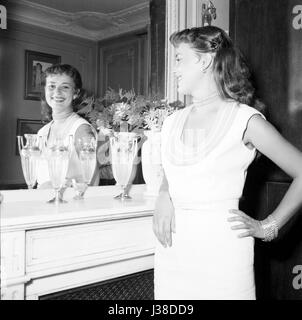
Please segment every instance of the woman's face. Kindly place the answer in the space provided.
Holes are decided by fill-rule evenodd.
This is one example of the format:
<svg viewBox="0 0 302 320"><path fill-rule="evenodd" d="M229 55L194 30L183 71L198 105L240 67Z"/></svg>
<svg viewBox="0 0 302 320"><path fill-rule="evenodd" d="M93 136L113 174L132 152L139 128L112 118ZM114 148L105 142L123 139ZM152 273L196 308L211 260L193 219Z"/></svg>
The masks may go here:
<svg viewBox="0 0 302 320"><path fill-rule="evenodd" d="M48 75L46 78L45 91L45 95L46 101L51 108L55 112L62 112L72 109L72 100L76 97L75 86L73 79L69 76L63 73L64 74L58 74Z"/></svg>
<svg viewBox="0 0 302 320"><path fill-rule="evenodd" d="M176 64L174 72L177 78L178 84L178 91L183 94L194 94L195 90L200 90L200 85L201 87L203 78L202 68L201 57L197 54L195 50L190 47L188 43L181 43L176 49Z"/></svg>

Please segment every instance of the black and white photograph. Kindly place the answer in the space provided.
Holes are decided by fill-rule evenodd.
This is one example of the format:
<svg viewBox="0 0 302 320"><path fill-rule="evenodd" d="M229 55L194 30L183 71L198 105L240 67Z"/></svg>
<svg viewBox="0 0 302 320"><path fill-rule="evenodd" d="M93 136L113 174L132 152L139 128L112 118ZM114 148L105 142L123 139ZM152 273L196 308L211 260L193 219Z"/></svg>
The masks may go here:
<svg viewBox="0 0 302 320"><path fill-rule="evenodd" d="M178 316L184 319L202 319L202 301L261 301L302 300L302 0L5 0L0 2L0 129L1 145L0 170L1 300L92 300L100 303L100 319L147 319Z"/></svg>
<svg viewBox="0 0 302 320"><path fill-rule="evenodd" d="M27 50L25 52L25 69L26 67L25 76L25 99L41 101L41 94L43 90L43 76L46 69L54 64L58 64L60 61L60 57L58 56Z"/></svg>

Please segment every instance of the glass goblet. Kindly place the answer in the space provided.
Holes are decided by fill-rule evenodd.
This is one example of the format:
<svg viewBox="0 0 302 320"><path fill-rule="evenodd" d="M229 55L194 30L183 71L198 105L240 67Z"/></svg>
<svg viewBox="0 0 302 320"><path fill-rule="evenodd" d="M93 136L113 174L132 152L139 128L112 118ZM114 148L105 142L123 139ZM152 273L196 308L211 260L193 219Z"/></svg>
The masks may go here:
<svg viewBox="0 0 302 320"><path fill-rule="evenodd" d="M72 142L73 138L70 135L68 142L60 139L56 139L55 143L47 147L47 157L50 180L54 189L55 193L55 197L47 202L49 203L53 203L57 204L61 203L65 203L68 201L63 200L61 195L60 190L64 188L71 152L72 146Z"/></svg>
<svg viewBox="0 0 302 320"><path fill-rule="evenodd" d="M26 140L25 146L24 141L22 136L17 136L18 142L19 153L21 158L21 162L24 178L29 189L33 189L36 183L37 179L37 162L41 154L41 150L42 146L41 142L41 138L36 135L38 134L25 134L24 136Z"/></svg>
<svg viewBox="0 0 302 320"><path fill-rule="evenodd" d="M72 183L74 188L76 192L74 199L78 200L83 199L85 191L87 190L88 186L91 182L91 180L95 171L96 165L96 155L97 143L96 138L91 137L89 138L82 138L78 139L77 144L77 148L79 161L82 175L81 179L72 179Z"/></svg>
<svg viewBox="0 0 302 320"><path fill-rule="evenodd" d="M132 133L121 132L119 133L115 133L114 136L110 137L110 144L112 163L112 170L114 178L119 186L122 188L122 193L114 198L124 201L132 198L127 194L126 190L131 174L133 167L133 163L136 156L137 150L137 137Z"/></svg>
<svg viewBox="0 0 302 320"><path fill-rule="evenodd" d="M80 200L84 199L84 195L88 187L88 184L84 182L80 182L76 180L78 179L72 179L72 187L74 188L75 192L75 196L72 198L76 200Z"/></svg>

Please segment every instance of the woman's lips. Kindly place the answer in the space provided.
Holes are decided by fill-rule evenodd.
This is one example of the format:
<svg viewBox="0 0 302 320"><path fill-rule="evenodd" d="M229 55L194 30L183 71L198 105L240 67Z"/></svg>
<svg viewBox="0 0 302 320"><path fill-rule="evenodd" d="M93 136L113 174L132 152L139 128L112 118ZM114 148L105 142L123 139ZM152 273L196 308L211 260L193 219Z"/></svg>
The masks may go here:
<svg viewBox="0 0 302 320"><path fill-rule="evenodd" d="M64 101L66 99L62 98L52 98L53 101L57 103L60 103Z"/></svg>

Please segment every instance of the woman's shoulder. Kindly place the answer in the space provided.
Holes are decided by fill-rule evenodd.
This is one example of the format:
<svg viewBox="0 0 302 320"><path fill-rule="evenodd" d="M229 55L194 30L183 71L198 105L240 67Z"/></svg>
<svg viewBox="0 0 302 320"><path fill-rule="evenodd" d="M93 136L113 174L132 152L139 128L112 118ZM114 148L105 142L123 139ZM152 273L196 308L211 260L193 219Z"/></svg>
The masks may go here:
<svg viewBox="0 0 302 320"><path fill-rule="evenodd" d="M252 116L257 114L266 119L263 113L257 109L246 104L238 103L238 111L241 116L244 117L250 118Z"/></svg>
<svg viewBox="0 0 302 320"><path fill-rule="evenodd" d="M75 113L73 113L72 117L69 121L68 127L69 125L69 131L68 129L69 134L77 136L80 135L84 135L84 137L87 133L89 134L93 133L95 136L95 130L89 122L77 114Z"/></svg>
<svg viewBox="0 0 302 320"><path fill-rule="evenodd" d="M83 123L77 127L76 132L77 134L84 135L89 135L93 133L94 133L93 127L87 122L88 123Z"/></svg>
<svg viewBox="0 0 302 320"><path fill-rule="evenodd" d="M73 113L72 119L71 120L73 124L75 130L79 127L85 125L83 126L87 125L85 126L91 126L91 124L85 119L76 113Z"/></svg>
<svg viewBox="0 0 302 320"><path fill-rule="evenodd" d="M72 115L73 117L73 121L77 121L84 124L87 123L85 124L90 124L88 121L81 116L75 112L74 111Z"/></svg>

